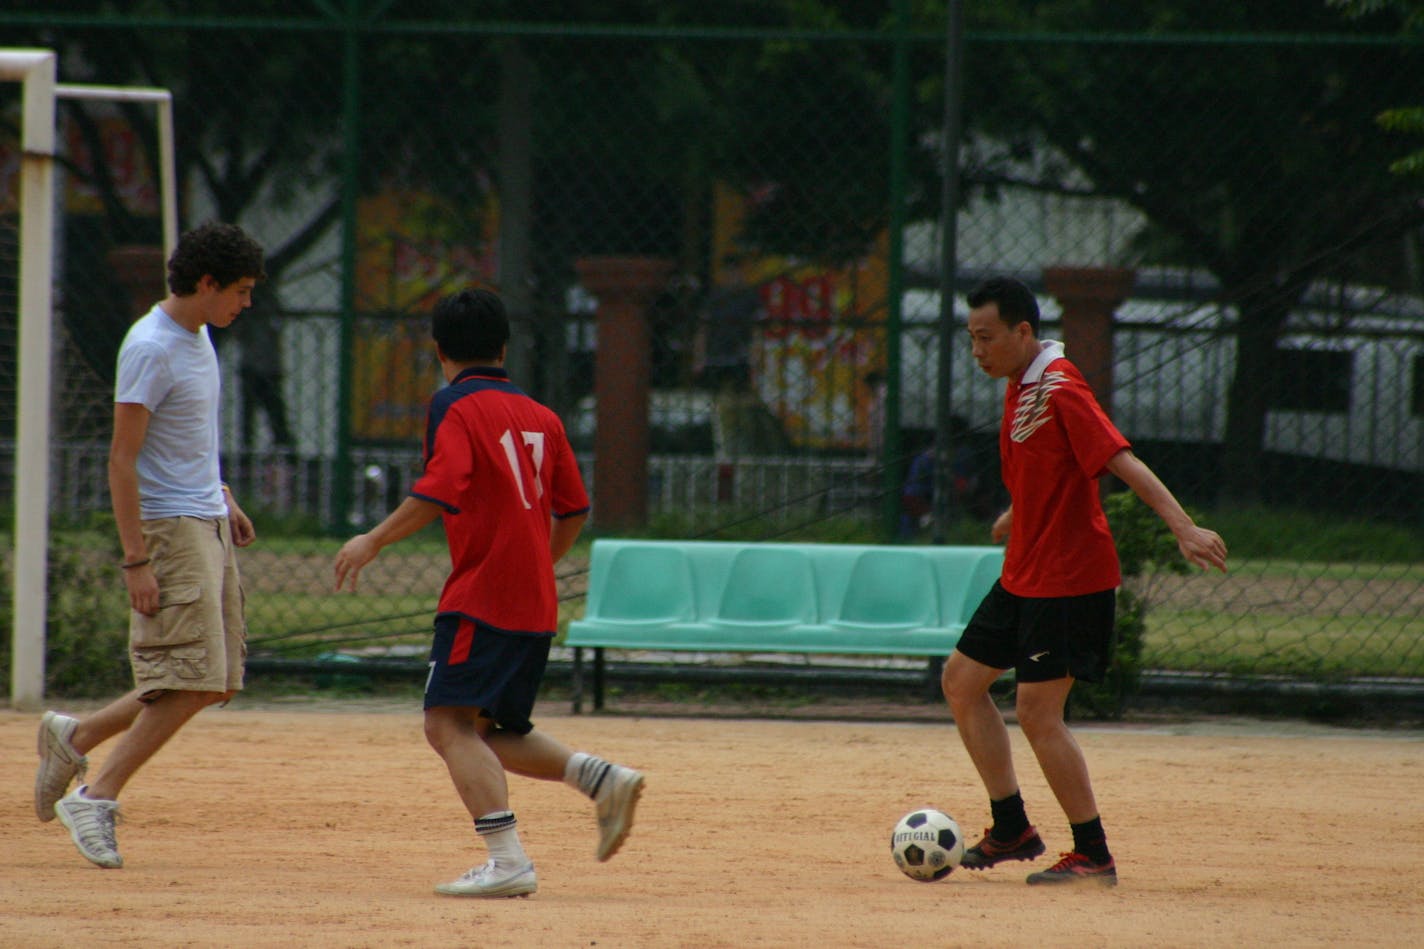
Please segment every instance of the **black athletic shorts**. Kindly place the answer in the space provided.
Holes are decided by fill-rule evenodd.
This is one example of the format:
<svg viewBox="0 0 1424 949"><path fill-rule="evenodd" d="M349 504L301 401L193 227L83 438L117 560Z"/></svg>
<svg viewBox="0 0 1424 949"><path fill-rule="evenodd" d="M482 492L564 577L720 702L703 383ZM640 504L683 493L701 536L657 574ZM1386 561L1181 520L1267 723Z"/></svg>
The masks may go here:
<svg viewBox="0 0 1424 949"><path fill-rule="evenodd" d="M1100 681L1108 668L1115 637L1115 589L1078 596L1047 598L1019 597L1008 592L996 581L977 609L960 638L957 648L964 655L994 669L1014 669L1019 682L1043 682L1068 677L1091 682Z"/></svg>
<svg viewBox="0 0 1424 949"><path fill-rule="evenodd" d="M424 702L424 709L440 707L477 707L501 729L518 734L528 734L533 727L530 717L542 681L552 640L551 636L510 634L455 614L444 614L436 617Z"/></svg>

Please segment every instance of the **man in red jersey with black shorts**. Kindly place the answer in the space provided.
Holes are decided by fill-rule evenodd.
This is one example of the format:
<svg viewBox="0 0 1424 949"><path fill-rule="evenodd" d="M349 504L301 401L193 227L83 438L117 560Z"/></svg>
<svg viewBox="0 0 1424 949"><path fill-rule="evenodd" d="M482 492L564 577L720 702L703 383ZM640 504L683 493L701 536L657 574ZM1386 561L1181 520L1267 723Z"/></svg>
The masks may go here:
<svg viewBox="0 0 1424 949"><path fill-rule="evenodd" d="M513 386L503 366L510 330L504 304L492 291L471 288L440 300L432 313L432 333L447 385L433 397L427 425L424 472L405 499L376 529L348 540L335 558L336 590L348 580L354 592L360 571L384 546L410 536L442 516L453 567L438 602L424 703L426 738L441 757L488 853L488 862L435 889L442 894L482 897L527 896L538 889L534 867L521 846L509 800L505 771L547 780L562 780L595 801L600 837L595 853L600 862L614 855L627 836L644 779L639 772L566 747L535 729L530 718L556 628L558 607L553 565L570 549L588 515L589 503L572 449L557 415Z"/></svg>
<svg viewBox="0 0 1424 949"><path fill-rule="evenodd" d="M1039 310L1032 292L1017 280L993 277L970 292L968 326L975 360L988 376L1008 379L1000 437L1002 474L1012 502L991 528L995 542L1008 539L1002 576L979 606L942 671L942 686L960 735L990 797L992 825L978 843L965 851L962 866L978 871L1008 860L1034 860L1046 847L1027 817L1014 770L1008 729L988 690L1009 667L1015 669L1017 718L1050 787L1069 820L1074 845L1055 865L1027 877L1029 885L1086 881L1116 885L1116 864L1107 846L1084 755L1064 721L1065 706L1074 680L1099 681L1108 665L1113 647L1115 596L1121 577L1115 546L1099 499L1098 478L1110 472L1134 491L1171 529L1184 556L1195 566L1225 570L1226 546L1218 533L1197 526L1155 474L1133 454L1128 443L1103 412L1080 372L1065 358L1061 343L1038 340Z"/></svg>

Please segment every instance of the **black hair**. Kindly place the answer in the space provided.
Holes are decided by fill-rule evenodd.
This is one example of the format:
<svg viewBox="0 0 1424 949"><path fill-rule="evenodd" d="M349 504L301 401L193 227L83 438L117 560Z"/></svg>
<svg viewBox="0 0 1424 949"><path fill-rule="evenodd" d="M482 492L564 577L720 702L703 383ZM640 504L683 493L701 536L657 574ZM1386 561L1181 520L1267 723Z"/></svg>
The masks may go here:
<svg viewBox="0 0 1424 949"><path fill-rule="evenodd" d="M1033 333L1037 337L1040 323L1040 312L1034 293L1023 283L1013 278L1000 276L984 280L968 293L966 299L970 308L977 308L993 303L997 305L1000 319L1011 328L1022 322L1028 322Z"/></svg>
<svg viewBox="0 0 1424 949"><path fill-rule="evenodd" d="M488 362L499 359L510 337L510 327L504 303L496 293L484 288L470 288L445 297L434 306L431 319L431 335L445 357L455 362Z"/></svg>
<svg viewBox="0 0 1424 949"><path fill-rule="evenodd" d="M179 297L196 293L199 281L205 276L211 276L223 289L243 278L266 279L263 248L237 225L209 222L183 234L167 263L167 280L170 291Z"/></svg>

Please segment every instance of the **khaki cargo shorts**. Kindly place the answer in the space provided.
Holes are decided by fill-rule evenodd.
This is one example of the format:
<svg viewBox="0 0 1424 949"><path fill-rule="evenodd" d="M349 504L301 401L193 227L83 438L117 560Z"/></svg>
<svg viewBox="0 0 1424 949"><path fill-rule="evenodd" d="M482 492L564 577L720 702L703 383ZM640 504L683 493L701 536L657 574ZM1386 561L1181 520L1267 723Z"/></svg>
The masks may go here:
<svg viewBox="0 0 1424 949"><path fill-rule="evenodd" d="M130 632L130 656L136 685L142 694L170 691L233 691L242 689L246 651L246 633L243 592L227 518L172 517L142 521L142 531L159 586L159 611L154 617L131 611Z"/></svg>

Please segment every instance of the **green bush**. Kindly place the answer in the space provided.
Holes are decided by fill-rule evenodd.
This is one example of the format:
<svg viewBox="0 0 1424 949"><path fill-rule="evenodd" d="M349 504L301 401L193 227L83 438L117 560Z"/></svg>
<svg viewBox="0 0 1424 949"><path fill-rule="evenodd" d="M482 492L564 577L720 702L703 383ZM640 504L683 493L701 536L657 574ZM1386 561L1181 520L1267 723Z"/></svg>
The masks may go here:
<svg viewBox="0 0 1424 949"><path fill-rule="evenodd" d="M1115 540L1123 576L1123 584L1118 593L1115 624L1115 646L1106 675L1098 683L1076 682L1070 696L1070 710L1098 718L1120 718L1128 703L1139 690L1146 619L1151 604L1140 579L1150 572L1187 573L1190 567L1181 555L1174 536L1162 520L1131 491L1121 491L1104 498L1104 508ZM1201 521L1195 512L1190 512L1195 520Z"/></svg>
<svg viewBox="0 0 1424 949"><path fill-rule="evenodd" d="M129 613L126 588L116 567L119 557L116 535L89 530L52 533L47 574L48 598L45 659L45 693L74 698L107 697L126 690L133 685L127 655ZM0 578L7 595L0 599L0 679L7 690L10 685L13 611L9 592L13 586L9 558L0 562Z"/></svg>

